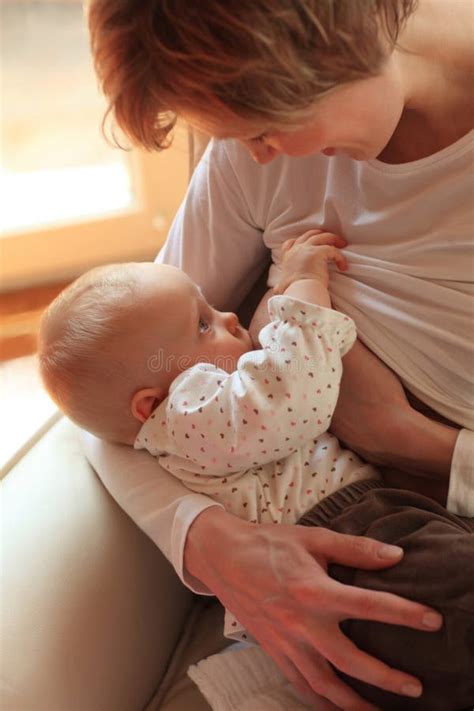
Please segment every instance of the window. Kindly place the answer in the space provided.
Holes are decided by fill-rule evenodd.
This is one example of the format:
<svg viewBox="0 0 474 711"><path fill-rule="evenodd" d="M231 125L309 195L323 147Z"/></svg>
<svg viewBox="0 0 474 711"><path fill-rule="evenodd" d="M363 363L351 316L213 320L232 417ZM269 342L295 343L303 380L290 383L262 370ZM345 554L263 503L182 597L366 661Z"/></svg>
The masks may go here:
<svg viewBox="0 0 474 711"><path fill-rule="evenodd" d="M100 132L105 103L98 91L90 57L86 25L80 0L2 0L1 46L2 148L0 167L1 232L0 249L2 290L69 279L95 264L132 259L152 259L158 251L185 190L188 176L186 132L178 129L172 149L161 153L125 152L108 145Z"/></svg>

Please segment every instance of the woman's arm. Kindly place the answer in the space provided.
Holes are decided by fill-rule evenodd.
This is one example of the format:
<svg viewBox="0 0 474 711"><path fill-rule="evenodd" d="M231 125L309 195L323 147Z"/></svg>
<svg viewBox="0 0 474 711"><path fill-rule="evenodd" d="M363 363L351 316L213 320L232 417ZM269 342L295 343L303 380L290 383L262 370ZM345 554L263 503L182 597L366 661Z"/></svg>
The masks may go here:
<svg viewBox="0 0 474 711"><path fill-rule="evenodd" d="M458 434L457 429L431 419L413 409L409 403L403 388L396 375L359 341L344 358L344 369L339 399L330 429L345 445L373 463L402 470L417 476L430 476L447 485L454 448Z"/></svg>
<svg viewBox="0 0 474 711"><path fill-rule="evenodd" d="M384 569L400 561L401 551L367 538L342 535L323 529L281 525L255 525L236 518L222 510L209 509L196 518L188 533L185 551L185 567L192 575L214 591L221 601L250 632L273 658L291 682L315 703L315 708L327 710L337 708L359 711L373 711L373 706L362 700L337 677L330 665L355 677L399 694L414 695L422 687L413 677L393 669L355 648L342 633L339 627L340 621L348 618L371 619L427 631L439 626L440 617L430 609L392 595L360 589L335 583L327 574L328 563L333 562L369 569Z"/></svg>
<svg viewBox="0 0 474 711"><path fill-rule="evenodd" d="M256 348L260 347L259 344L258 336L262 328L263 328L269 323L270 319L268 308L268 302L274 294L273 288L270 288L263 296L255 311L249 326L249 333Z"/></svg>
<svg viewBox="0 0 474 711"><path fill-rule="evenodd" d="M402 486L412 482L409 488L425 494L429 491L442 503L446 503L454 448L459 432L458 428L430 418L412 407L398 378L385 364L358 340L343 360L343 374L338 402L331 426L331 430L345 446L357 452L368 461L389 468L390 483ZM249 326L253 340L268 320L268 301L274 293L270 288L262 299ZM435 480L431 489L431 482L425 479Z"/></svg>
<svg viewBox="0 0 474 711"><path fill-rule="evenodd" d="M82 435L82 444L87 457L105 487L118 504L155 544L171 563L184 584L200 594L212 594L200 581L191 579L183 567L183 551L189 526L200 513L208 507L221 507L216 502L205 496L192 492L162 468L156 459L147 452L139 451L127 446L101 440L84 431Z"/></svg>

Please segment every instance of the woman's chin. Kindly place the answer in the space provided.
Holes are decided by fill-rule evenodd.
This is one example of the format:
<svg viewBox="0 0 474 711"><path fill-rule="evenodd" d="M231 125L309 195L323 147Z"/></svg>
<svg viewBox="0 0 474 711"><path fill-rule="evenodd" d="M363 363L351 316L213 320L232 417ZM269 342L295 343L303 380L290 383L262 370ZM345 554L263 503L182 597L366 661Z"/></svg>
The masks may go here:
<svg viewBox="0 0 474 711"><path fill-rule="evenodd" d="M322 150L323 154L328 157L332 157L338 155L345 155L354 160L359 161L369 160L376 157L375 155L371 155L368 151L365 151L361 149L345 148L337 148L329 147Z"/></svg>

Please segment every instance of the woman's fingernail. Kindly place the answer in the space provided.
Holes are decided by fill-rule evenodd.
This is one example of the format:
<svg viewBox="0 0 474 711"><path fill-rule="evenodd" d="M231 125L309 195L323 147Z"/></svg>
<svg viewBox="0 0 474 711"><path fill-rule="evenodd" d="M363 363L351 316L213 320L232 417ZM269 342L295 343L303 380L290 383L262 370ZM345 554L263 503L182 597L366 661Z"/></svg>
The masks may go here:
<svg viewBox="0 0 474 711"><path fill-rule="evenodd" d="M430 612L424 614L422 620L423 625L429 629L436 630L441 627L443 621L442 616L437 613Z"/></svg>
<svg viewBox="0 0 474 711"><path fill-rule="evenodd" d="M403 553L403 549L398 546L387 545L381 546L378 550L378 556L383 559L396 559L400 557Z"/></svg>
<svg viewBox="0 0 474 711"><path fill-rule="evenodd" d="M402 687L401 691L403 695L416 698L422 695L422 689L421 685L417 685L414 683L408 683Z"/></svg>

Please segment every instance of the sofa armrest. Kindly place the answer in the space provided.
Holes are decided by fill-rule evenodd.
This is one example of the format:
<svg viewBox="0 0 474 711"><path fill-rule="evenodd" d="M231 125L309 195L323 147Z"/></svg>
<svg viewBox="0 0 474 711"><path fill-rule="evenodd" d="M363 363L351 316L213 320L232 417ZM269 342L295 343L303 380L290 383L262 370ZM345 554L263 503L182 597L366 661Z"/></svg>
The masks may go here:
<svg viewBox="0 0 474 711"><path fill-rule="evenodd" d="M152 543L125 515L106 492L82 453L78 431L67 419L61 418L7 475L2 488L2 549L3 571L2 600L2 694L0 706L11 711L122 711L142 710L158 687L193 601L193 596L183 587L170 565Z"/></svg>

